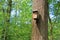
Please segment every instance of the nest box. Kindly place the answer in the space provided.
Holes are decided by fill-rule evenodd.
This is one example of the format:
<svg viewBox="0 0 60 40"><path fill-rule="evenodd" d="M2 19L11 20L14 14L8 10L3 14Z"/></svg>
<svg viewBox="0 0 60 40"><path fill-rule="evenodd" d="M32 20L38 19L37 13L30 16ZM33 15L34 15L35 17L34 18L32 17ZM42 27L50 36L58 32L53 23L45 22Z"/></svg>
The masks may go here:
<svg viewBox="0 0 60 40"><path fill-rule="evenodd" d="M38 19L38 11L33 11L33 19L36 20Z"/></svg>

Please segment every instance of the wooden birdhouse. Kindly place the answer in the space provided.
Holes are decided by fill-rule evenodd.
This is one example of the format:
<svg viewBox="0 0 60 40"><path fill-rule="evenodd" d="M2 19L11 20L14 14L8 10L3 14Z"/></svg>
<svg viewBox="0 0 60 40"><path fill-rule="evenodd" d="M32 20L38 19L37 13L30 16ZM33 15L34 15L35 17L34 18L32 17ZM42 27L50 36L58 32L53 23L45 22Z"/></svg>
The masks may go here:
<svg viewBox="0 0 60 40"><path fill-rule="evenodd" d="M36 20L38 19L38 11L33 11L33 19Z"/></svg>

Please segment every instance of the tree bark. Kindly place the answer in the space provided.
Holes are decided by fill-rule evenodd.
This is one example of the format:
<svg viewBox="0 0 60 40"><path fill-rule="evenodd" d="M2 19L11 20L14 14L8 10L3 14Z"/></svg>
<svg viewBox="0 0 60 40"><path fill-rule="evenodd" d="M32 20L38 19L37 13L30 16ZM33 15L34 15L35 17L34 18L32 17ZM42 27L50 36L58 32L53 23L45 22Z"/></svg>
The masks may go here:
<svg viewBox="0 0 60 40"><path fill-rule="evenodd" d="M33 0L33 10L39 11L38 12L39 16L39 20L37 20L38 22L37 24L35 19L34 21L34 19L32 16L32 25L33 23L32 32L32 39L30 40L48 40L48 0Z"/></svg>

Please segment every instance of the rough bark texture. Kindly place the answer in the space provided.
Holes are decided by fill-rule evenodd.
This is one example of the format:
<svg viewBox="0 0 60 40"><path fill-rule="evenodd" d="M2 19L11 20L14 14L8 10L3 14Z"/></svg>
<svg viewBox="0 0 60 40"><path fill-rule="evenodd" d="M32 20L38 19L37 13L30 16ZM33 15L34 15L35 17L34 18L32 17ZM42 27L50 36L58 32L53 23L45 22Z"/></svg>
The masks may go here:
<svg viewBox="0 0 60 40"><path fill-rule="evenodd" d="M33 16L32 18L32 25L33 23L32 32L32 39L30 40L48 40L48 0L33 0L33 10L37 10L39 14L40 18L39 16L39 20L38 21L37 19L38 23L35 22L37 21L33 19Z"/></svg>

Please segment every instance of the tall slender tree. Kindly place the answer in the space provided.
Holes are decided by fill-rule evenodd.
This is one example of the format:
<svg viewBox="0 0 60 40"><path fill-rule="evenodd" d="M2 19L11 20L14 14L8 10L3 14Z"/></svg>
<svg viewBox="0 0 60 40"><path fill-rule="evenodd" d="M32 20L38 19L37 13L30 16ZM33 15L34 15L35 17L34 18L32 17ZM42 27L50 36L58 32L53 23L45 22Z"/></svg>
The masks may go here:
<svg viewBox="0 0 60 40"><path fill-rule="evenodd" d="M8 5L7 10L5 9L4 8L3 11L4 19L5 19L4 22L4 28L2 32L3 36L2 34L2 40L8 40L8 31L10 24L10 17L12 5L12 0L7 0L8 4L6 5ZM4 12L6 10L6 12L6 13L4 13ZM5 16L4 14L5 14L6 14Z"/></svg>
<svg viewBox="0 0 60 40"><path fill-rule="evenodd" d="M33 0L33 16L34 14L35 13L39 14L37 16L39 16L38 20L35 20L34 17L35 17L34 15L32 20L33 24L32 33L32 40L48 40L48 0Z"/></svg>

